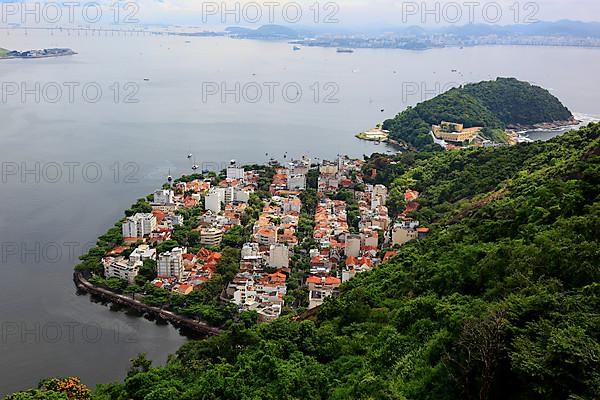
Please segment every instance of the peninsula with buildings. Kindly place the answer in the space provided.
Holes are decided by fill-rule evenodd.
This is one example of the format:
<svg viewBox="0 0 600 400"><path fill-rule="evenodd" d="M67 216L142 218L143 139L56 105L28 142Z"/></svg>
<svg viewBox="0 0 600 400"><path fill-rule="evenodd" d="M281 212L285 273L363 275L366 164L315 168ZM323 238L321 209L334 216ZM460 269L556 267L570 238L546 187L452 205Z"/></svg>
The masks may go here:
<svg viewBox="0 0 600 400"><path fill-rule="evenodd" d="M362 140L370 141L379 143L383 142L387 142L389 139L389 131L383 130L379 124L375 128L362 132L356 135L356 137Z"/></svg>
<svg viewBox="0 0 600 400"><path fill-rule="evenodd" d="M341 284L361 273L375 268L394 254L396 249L410 241L425 237L429 230L410 218L409 213L417 209L418 192L408 189L405 194L406 208L393 216L387 211L388 189L385 185L365 183L374 171L364 171L365 161L346 157L315 163L305 157L282 164L273 162L265 166L241 166L233 161L224 171L188 176L166 184L144 199L140 199L108 233L99 239L98 246L82 257L82 262L76 269L82 279L91 285L111 291L116 295L128 294L141 303L168 310L183 317L197 319L214 326L221 326L232 320L250 318L259 322L272 321L285 314L294 314L319 307L326 298L336 295Z"/></svg>
<svg viewBox="0 0 600 400"><path fill-rule="evenodd" d="M272 160L266 165L240 165L234 160L225 169L168 180L161 188L132 206L110 231L99 239L98 246L82 257L82 263L76 267L79 279L120 296L129 293L138 306L158 307L180 317L200 321L211 326L222 327L229 322L247 319L260 322L272 321L283 315L295 315L321 306L326 298L337 295L340 285L361 273L376 268L406 243L426 237L430 230L413 217L419 208L419 189L408 185L390 190L390 181L380 180L377 166L363 160L340 157L335 160L317 162L303 157L282 163ZM482 147L502 141L510 144L511 138L506 132L510 124L531 124L571 119L571 112L545 90L516 79L500 79L468 85L411 108L363 135L368 140L384 141L389 138L416 150Z"/></svg>
<svg viewBox="0 0 600 400"><path fill-rule="evenodd" d="M0 59L29 59L48 58L55 57L68 56L78 54L71 49L67 48L49 48L47 49L32 50L20 51L12 50L0 49Z"/></svg>
<svg viewBox="0 0 600 400"><path fill-rule="evenodd" d="M581 122L576 120L569 109L547 90L513 78L497 78L497 80L474 83L452 89L434 98L410 107L393 118L382 122L381 131L388 133L388 140L405 149L421 151L431 149L458 149L470 147L483 147L512 145L529 140L519 135L519 131L539 129L554 129L577 125Z"/></svg>
<svg viewBox="0 0 600 400"><path fill-rule="evenodd" d="M289 162L241 166L234 162L223 171L190 175L167 183L149 196L138 200L81 260L74 273L79 286L112 305L127 303L141 314L202 328L205 337L188 341L163 365L154 366L144 353L133 358L127 375L121 382L97 385L93 392L76 377L44 379L36 388L8 396L7 400L65 398L82 399L320 399L401 398L409 399L524 398L597 398L599 373L598 259L600 124L593 124L546 141L494 148L472 148L454 152L431 151L376 154L358 160L345 157L319 162L303 158ZM448 120L439 127L445 133L461 130Z"/></svg>

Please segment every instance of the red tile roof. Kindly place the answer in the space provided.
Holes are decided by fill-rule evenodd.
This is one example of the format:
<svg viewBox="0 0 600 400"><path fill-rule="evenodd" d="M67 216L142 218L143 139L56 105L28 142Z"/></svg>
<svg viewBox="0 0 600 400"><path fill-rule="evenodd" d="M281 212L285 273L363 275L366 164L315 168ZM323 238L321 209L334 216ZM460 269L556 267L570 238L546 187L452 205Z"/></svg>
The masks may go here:
<svg viewBox="0 0 600 400"><path fill-rule="evenodd" d="M395 251L387 251L384 256L383 261L383 262L387 262L390 258L397 254L397 252Z"/></svg>

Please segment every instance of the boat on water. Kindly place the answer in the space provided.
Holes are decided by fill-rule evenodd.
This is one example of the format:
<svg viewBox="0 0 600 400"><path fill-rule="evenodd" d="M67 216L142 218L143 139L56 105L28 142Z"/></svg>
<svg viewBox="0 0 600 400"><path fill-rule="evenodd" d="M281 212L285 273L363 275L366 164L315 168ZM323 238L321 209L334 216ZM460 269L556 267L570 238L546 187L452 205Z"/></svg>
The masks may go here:
<svg viewBox="0 0 600 400"><path fill-rule="evenodd" d="M293 46L293 51L299 51L302 49L298 46Z"/></svg>
<svg viewBox="0 0 600 400"><path fill-rule="evenodd" d="M337 53L354 53L354 50L349 48L338 48L337 51Z"/></svg>

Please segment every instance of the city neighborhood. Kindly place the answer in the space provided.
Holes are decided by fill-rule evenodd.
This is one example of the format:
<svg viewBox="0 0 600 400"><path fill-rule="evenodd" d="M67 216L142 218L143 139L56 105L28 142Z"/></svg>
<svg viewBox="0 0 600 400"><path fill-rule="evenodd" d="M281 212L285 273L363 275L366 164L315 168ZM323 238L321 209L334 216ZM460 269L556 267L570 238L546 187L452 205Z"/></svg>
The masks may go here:
<svg viewBox="0 0 600 400"><path fill-rule="evenodd" d="M103 277L96 280L101 283L112 279L130 285L154 288L162 293L185 297L201 291L212 282L219 282L218 302L234 306L239 313L254 312L259 322L272 321L291 309L313 309L322 305L327 298L338 294L341 285L359 274L372 270L395 255L395 249L413 240L424 238L429 230L407 216L418 208L418 192L408 189L404 195L406 210L398 215L390 215L387 208L388 190L385 185L364 183L364 161L341 156L336 160L316 163L305 157L280 164L272 162L267 166L243 167L233 160L221 174L196 175L169 182L131 210L120 224L122 244L114 247L102 259ZM137 292L145 296L147 291L140 288ZM235 252L233 263L227 254Z"/></svg>

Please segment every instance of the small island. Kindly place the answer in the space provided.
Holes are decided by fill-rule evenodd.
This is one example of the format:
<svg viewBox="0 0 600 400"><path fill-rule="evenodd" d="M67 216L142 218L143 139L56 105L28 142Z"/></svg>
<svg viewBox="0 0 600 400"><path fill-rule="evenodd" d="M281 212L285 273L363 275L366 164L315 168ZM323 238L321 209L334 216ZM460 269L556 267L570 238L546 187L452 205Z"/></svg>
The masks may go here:
<svg viewBox="0 0 600 400"><path fill-rule="evenodd" d="M30 59L45 58L67 56L78 54L71 49L67 48L49 48L47 49L31 50L21 51L2 49L0 49L0 59Z"/></svg>

